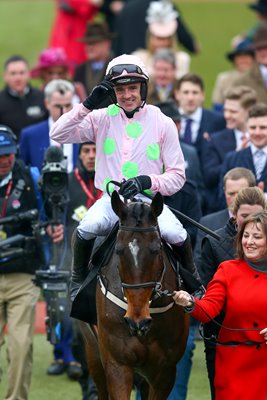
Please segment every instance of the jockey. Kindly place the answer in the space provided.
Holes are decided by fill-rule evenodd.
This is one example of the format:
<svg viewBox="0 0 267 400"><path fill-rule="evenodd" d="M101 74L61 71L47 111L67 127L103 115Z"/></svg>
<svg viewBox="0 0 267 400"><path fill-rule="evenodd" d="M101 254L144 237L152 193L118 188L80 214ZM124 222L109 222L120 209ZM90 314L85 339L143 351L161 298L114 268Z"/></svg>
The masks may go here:
<svg viewBox="0 0 267 400"><path fill-rule="evenodd" d="M184 160L179 142L176 128L172 120L161 112L158 107L146 104L147 88L149 78L145 66L138 57L125 54L115 58L108 64L105 79L93 89L91 93L82 104L75 105L71 111L62 115L52 128L50 134L52 139L60 143L72 143L92 141L96 143L96 162L95 185L97 189L103 190L103 196L93 204L79 225L73 236L73 249L74 253L72 271L71 294L72 301L88 273L88 264L96 235L108 235L118 218L111 206L110 198L106 192L106 184L111 180L120 181L125 180L118 192L125 198L136 197L149 202L140 192L146 191L151 194L158 191L164 196L170 196L181 189L185 181ZM183 264L198 280L199 276L193 261L190 239L182 225L166 205L158 219L159 227L162 238L171 245L180 258ZM112 104L105 108L101 108L102 103L112 100Z"/></svg>

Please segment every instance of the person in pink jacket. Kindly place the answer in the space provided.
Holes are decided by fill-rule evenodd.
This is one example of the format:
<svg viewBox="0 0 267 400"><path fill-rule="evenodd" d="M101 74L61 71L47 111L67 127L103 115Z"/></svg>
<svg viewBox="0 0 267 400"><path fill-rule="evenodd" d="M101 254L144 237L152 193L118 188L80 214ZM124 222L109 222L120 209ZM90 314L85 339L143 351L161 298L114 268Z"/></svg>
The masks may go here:
<svg viewBox="0 0 267 400"><path fill-rule="evenodd" d="M176 128L172 120L163 114L157 107L146 104L148 77L145 66L138 57L131 55L123 55L113 59L107 67L105 80L95 87L85 101L81 104L74 106L73 110L63 115L54 125L50 133L52 139L61 143L73 143L91 141L96 142L96 163L95 186L106 193L89 210L79 225L73 241L74 255L72 277L72 299L86 276L88 260L92 250L96 235L108 235L118 218L112 209L110 198L106 192L106 185L110 180L124 181L121 186L119 192L126 200L135 197L148 201L141 193L148 190L150 194L159 192L164 196L170 196L181 189L185 181L184 160L180 146ZM182 259L183 265L198 278L198 274L193 261L189 236L178 219L174 215L168 207L164 206L163 211L158 220L161 236L175 249ZM105 108L99 108L109 98L114 103Z"/></svg>
<svg viewBox="0 0 267 400"><path fill-rule="evenodd" d="M205 296L200 301L184 291L175 292L174 299L177 304L185 307L185 311L191 312L194 317L203 322L208 322L223 310L226 314L218 336L215 365L215 378L214 383L216 400L223 400L227 399L236 400L266 400L267 396L267 320L266 316L267 302L267 281L266 277L267 271L267 212L264 210L250 215L244 221L242 226L237 235L236 248L238 259L222 262L210 283L208 284Z"/></svg>

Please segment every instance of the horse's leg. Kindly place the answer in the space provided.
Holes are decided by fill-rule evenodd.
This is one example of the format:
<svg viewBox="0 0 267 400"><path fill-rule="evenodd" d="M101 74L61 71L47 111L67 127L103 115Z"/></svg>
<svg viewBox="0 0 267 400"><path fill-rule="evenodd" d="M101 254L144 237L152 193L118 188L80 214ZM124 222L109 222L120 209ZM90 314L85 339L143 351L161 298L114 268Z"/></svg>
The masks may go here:
<svg viewBox="0 0 267 400"><path fill-rule="evenodd" d="M98 392L98 400L108 400L109 398L108 394L105 373L101 361L99 352L98 341L95 333L92 327L88 324L82 321L78 321L81 332L84 340L87 359L89 371L91 375L97 386Z"/></svg>
<svg viewBox="0 0 267 400"><path fill-rule="evenodd" d="M175 381L176 373L176 368L171 367L173 368L165 368L164 371L160 371L153 379L150 384L149 389L149 391L148 400L166 400L172 389L173 385Z"/></svg>
<svg viewBox="0 0 267 400"><path fill-rule="evenodd" d="M131 368L125 366L119 365L113 360L110 359L106 361L105 366L106 375L108 388L109 398L111 400L130 400L131 394L133 387L133 372Z"/></svg>

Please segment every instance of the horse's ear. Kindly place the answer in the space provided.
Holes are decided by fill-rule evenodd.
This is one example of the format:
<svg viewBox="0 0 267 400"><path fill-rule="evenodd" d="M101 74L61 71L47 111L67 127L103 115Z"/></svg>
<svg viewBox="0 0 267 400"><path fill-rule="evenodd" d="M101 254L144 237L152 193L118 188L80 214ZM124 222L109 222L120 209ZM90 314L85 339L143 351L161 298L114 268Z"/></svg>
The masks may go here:
<svg viewBox="0 0 267 400"><path fill-rule="evenodd" d="M126 206L120 198L120 197L117 191L113 191L111 197L111 203L113 211L115 212L117 216L121 219L125 216L127 207Z"/></svg>
<svg viewBox="0 0 267 400"><path fill-rule="evenodd" d="M163 198L160 192L157 192L152 201L151 206L152 212L158 217L161 213L163 209Z"/></svg>

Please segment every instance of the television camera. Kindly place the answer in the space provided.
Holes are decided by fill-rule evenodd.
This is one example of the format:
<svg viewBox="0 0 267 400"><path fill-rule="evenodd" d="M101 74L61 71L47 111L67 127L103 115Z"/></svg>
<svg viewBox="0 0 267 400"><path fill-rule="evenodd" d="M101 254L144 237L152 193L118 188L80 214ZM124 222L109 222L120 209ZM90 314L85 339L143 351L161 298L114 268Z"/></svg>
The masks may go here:
<svg viewBox="0 0 267 400"><path fill-rule="evenodd" d="M64 319L66 316L66 309L68 288L68 284L70 275L69 271L60 270L59 263L62 256L58 244L52 244L52 260L47 270L36 270L34 282L42 289L47 305L47 315L46 319L47 339L52 344L58 343L64 333ZM69 200L68 191L68 185L67 162L60 147L54 146L50 146L46 152L44 165L42 170L41 177L39 184L42 194L46 215L48 219L47 225L51 226L53 231L55 226L63 223L64 218L65 208Z"/></svg>

